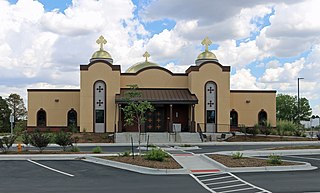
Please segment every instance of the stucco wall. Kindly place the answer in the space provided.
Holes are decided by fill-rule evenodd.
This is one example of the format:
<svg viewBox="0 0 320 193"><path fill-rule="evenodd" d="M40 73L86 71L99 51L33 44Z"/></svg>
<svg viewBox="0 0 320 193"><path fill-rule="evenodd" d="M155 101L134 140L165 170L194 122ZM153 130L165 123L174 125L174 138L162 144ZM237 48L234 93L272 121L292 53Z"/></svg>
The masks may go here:
<svg viewBox="0 0 320 193"><path fill-rule="evenodd" d="M46 111L47 122L47 126L58 126L67 127L67 115L68 111L72 108L77 112L77 124L79 127L80 121L79 123L80 115L80 91L64 90L41 90L29 89L28 92L28 118L27 125L32 127L37 125L37 113L41 108Z"/></svg>
<svg viewBox="0 0 320 193"><path fill-rule="evenodd" d="M115 120L116 113L115 95L120 92L120 71L116 70L113 71L111 67L107 64L101 62L97 62L89 66L88 70L81 70L80 75L80 83L81 87L80 96L80 104L81 102L80 109L81 113L80 120L80 130L86 129L87 132L94 132L93 123L94 125L93 118L93 86L96 81L101 80L105 82L107 90L106 91L106 132L114 132L114 127L116 123Z"/></svg>
<svg viewBox="0 0 320 193"><path fill-rule="evenodd" d="M258 116L259 112L263 109L267 114L267 120L274 128L276 125L276 91L231 91L231 105L230 112L233 108L238 114L238 124L243 124L248 127L251 127L258 123Z"/></svg>
<svg viewBox="0 0 320 193"><path fill-rule="evenodd" d="M199 103L195 107L195 119L196 123L204 124L206 122L205 117L205 84L209 81L214 81L217 85L217 125L217 132L225 132L229 131L229 124L230 120L229 116L230 102L230 72L222 71L222 68L218 64L212 63L207 63L199 67L199 71L193 71L189 73L189 87L190 91L198 97ZM202 125L202 129L204 129Z"/></svg>

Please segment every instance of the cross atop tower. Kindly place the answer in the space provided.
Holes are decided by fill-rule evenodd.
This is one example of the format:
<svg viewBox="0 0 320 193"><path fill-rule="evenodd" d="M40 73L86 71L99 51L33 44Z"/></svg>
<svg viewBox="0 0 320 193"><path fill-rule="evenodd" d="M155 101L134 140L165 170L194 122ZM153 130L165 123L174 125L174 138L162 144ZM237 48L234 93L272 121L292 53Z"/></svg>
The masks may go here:
<svg viewBox="0 0 320 193"><path fill-rule="evenodd" d="M147 51L143 54L143 57L145 57L145 61L148 62L148 57L149 59L150 55Z"/></svg>
<svg viewBox="0 0 320 193"><path fill-rule="evenodd" d="M205 46L205 51L208 51L208 45L209 47L212 43L212 41L207 37L200 43Z"/></svg>
<svg viewBox="0 0 320 193"><path fill-rule="evenodd" d="M103 49L103 44L106 44L107 42L107 40L101 35L96 41L97 44L100 44L100 49L101 51L105 49Z"/></svg>

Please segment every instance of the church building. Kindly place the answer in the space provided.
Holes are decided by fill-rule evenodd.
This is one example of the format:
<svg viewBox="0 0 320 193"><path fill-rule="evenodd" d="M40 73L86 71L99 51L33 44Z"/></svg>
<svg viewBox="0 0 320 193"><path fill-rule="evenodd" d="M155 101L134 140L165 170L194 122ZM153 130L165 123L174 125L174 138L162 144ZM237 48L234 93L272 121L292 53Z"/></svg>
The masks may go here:
<svg viewBox="0 0 320 193"><path fill-rule="evenodd" d="M124 72L121 72L121 65L113 65L113 60L110 54L102 46L108 42L101 35L97 42L100 46L99 50L94 53L88 64L80 66L80 89L28 89L28 119L27 126L28 130L40 129L49 130L56 130L65 129L73 125L77 127L81 132L109 133L132 132L138 132L137 126L125 126L124 115L121 109L126 105L125 94L129 89L129 85L138 85L138 91L142 93L141 100L149 101L156 109L152 112L146 112L146 120L143 126L143 132L203 132L212 133L227 132L242 125L252 127L256 124L264 125L269 122L274 128L276 124L276 90L230 90L230 66L221 65L214 53L207 49L212 42L206 37L201 43L205 47L203 52L199 54L195 61L184 73L175 73L149 60L150 54L145 51L143 61L133 65Z"/></svg>

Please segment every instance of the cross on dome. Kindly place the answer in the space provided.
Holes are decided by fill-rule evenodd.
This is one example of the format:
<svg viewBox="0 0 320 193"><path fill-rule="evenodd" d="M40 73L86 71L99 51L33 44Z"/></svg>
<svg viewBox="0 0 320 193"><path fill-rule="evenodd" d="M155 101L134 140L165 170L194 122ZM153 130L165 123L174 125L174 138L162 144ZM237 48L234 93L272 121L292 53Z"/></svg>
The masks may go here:
<svg viewBox="0 0 320 193"><path fill-rule="evenodd" d="M205 46L205 51L209 51L208 49L208 45L209 47L212 43L212 41L207 37L200 43Z"/></svg>
<svg viewBox="0 0 320 193"><path fill-rule="evenodd" d="M107 40L101 35L96 41L97 44L100 44L100 49L101 51L105 49L103 49L103 44L106 44L107 42Z"/></svg>
<svg viewBox="0 0 320 193"><path fill-rule="evenodd" d="M143 54L143 57L145 57L145 61L148 62L148 57L149 59L150 55L147 51Z"/></svg>

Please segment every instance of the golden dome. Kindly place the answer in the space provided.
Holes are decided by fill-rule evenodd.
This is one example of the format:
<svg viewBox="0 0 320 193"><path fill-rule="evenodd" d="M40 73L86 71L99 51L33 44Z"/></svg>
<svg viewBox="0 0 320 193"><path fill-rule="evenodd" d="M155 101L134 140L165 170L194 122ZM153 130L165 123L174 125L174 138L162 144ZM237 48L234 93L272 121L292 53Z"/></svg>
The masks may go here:
<svg viewBox="0 0 320 193"><path fill-rule="evenodd" d="M108 52L104 50L103 45L104 44L108 43L107 42L103 36L101 35L96 42L96 43L100 45L100 49L93 54L91 58L91 60L101 59L105 59L112 62L113 61L111 56Z"/></svg>
<svg viewBox="0 0 320 193"><path fill-rule="evenodd" d="M209 52L208 46L212 44L212 41L207 37L200 43L205 46L205 51L198 55L197 59L196 60L196 64L198 65L206 61L214 61L218 62L218 60L215 54L210 51Z"/></svg>
<svg viewBox="0 0 320 193"><path fill-rule="evenodd" d="M145 57L145 61L144 62L140 62L133 65L126 70L126 73L135 73L142 69L153 66L159 66L158 64L151 62L148 61L148 57L150 57L150 54L146 51L143 56Z"/></svg>

